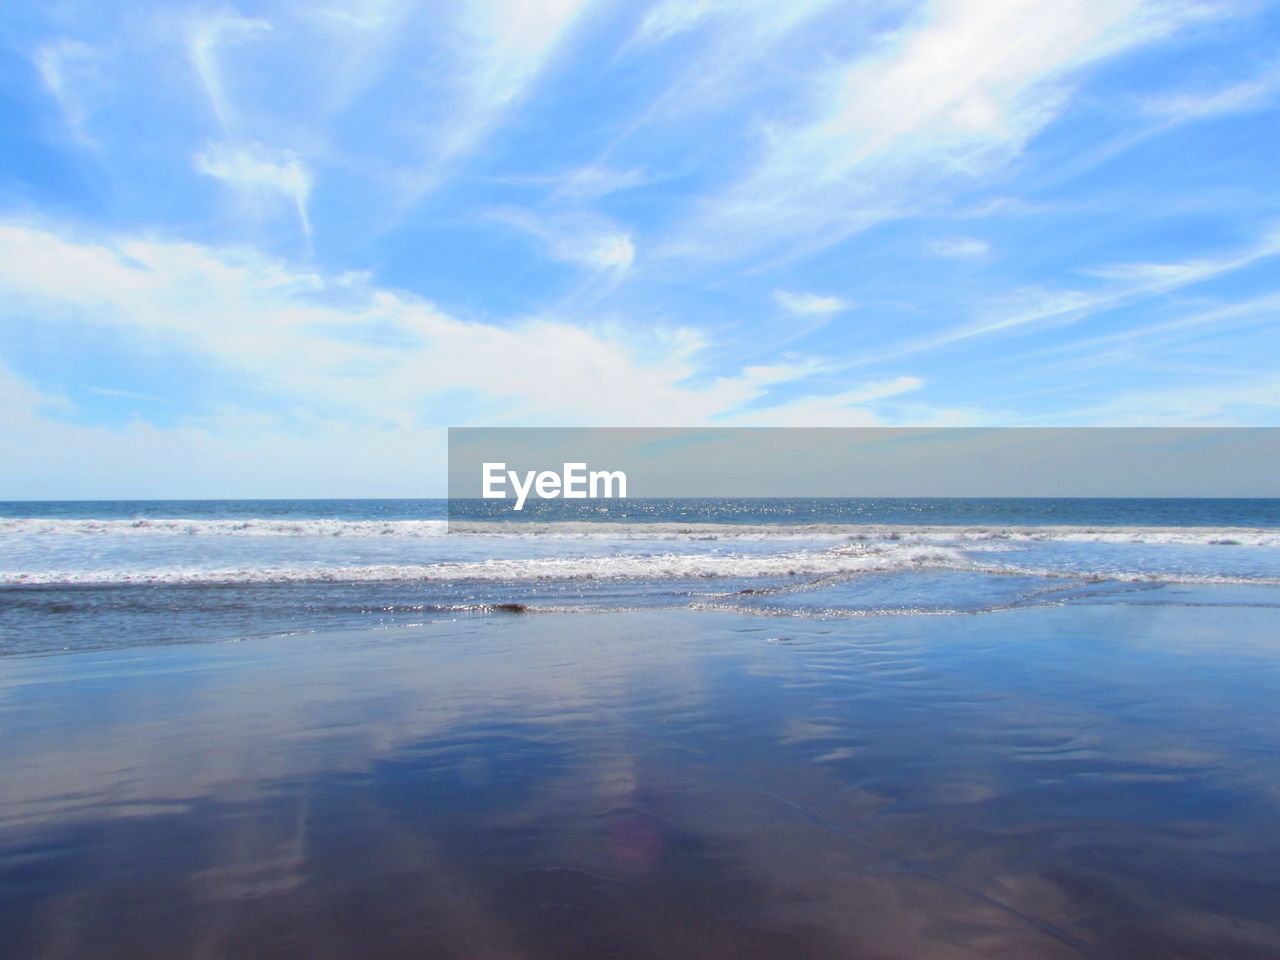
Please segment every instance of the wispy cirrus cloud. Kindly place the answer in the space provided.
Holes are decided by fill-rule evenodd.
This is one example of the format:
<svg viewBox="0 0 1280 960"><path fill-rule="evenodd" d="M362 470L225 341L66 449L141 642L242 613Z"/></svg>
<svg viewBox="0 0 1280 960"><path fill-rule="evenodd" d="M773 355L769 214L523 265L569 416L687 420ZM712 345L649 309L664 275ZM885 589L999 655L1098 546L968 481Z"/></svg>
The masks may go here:
<svg viewBox="0 0 1280 960"><path fill-rule="evenodd" d="M109 85L108 79L103 73L98 53L87 43L74 40L61 40L38 47L33 60L44 85L57 102L67 127L75 139L85 146L96 150L98 145L88 130L87 122Z"/></svg>
<svg viewBox="0 0 1280 960"><path fill-rule="evenodd" d="M779 61L779 53L789 40L825 15L837 16L847 30L874 18L880 7L855 7L837 0L798 0L784 4L763 0L661 0L651 5L632 36L619 48L619 58L654 53L669 39L705 28L705 38L694 59L683 66L660 94L616 136L606 154L640 132L713 112L768 87L757 67L762 62Z"/></svg>
<svg viewBox="0 0 1280 960"><path fill-rule="evenodd" d="M1133 262L1113 264L1089 269L1087 273L1101 278L1134 282L1139 292L1163 292L1205 280L1249 266L1258 261L1280 254L1280 222L1265 229L1255 242L1227 255L1194 258L1176 262Z"/></svg>
<svg viewBox="0 0 1280 960"><path fill-rule="evenodd" d="M839 0L801 0L783 5L767 0L659 0L649 7L625 50L632 46L658 43L704 26L715 25L723 31L716 37L722 49L712 54L712 70L724 67L723 56L733 57L730 47L739 47L738 56L748 57L826 10L839 5Z"/></svg>
<svg viewBox="0 0 1280 960"><path fill-rule="evenodd" d="M296 214L301 231L310 240L311 234L308 203L312 187L312 173L297 153L259 144L236 147L221 143L210 147L195 157L196 169L227 184L257 216L269 215L283 202Z"/></svg>
<svg viewBox="0 0 1280 960"><path fill-rule="evenodd" d="M1103 426L1115 427L1273 425L1273 410L1280 406L1280 379L1273 376L1259 377L1230 376L1183 387L1146 389L1120 388L1106 400L1065 411L1043 419L1053 424Z"/></svg>
<svg viewBox="0 0 1280 960"><path fill-rule="evenodd" d="M599 215L578 211L563 212L544 216L527 210L515 208L500 208L491 211L491 216L536 238L549 256L556 261L575 264L594 271L626 272L635 260L635 246L629 233L619 225Z"/></svg>
<svg viewBox="0 0 1280 960"><path fill-rule="evenodd" d="M1087 316L1141 300L1193 286L1246 268L1280 254L1280 229L1274 226L1265 230L1255 242L1228 254L1169 263L1124 263L1091 268L1087 273L1116 283L1094 290L1017 289L1008 293L1004 304L986 308L978 320L952 327L863 355L860 362L867 363L895 360L966 340L1048 324L1075 322Z"/></svg>
<svg viewBox="0 0 1280 960"><path fill-rule="evenodd" d="M115 397L151 403L167 403L163 398L147 394L114 388L86 385L84 388L87 392L109 397Z"/></svg>
<svg viewBox="0 0 1280 960"><path fill-rule="evenodd" d="M856 389L828 395L804 395L765 409L755 409L719 419L720 425L778 426L852 427L884 425L883 416L868 408L866 404L919 390L925 385L921 377L901 376L888 381L869 382ZM953 425L959 423L956 411L921 409L918 421L939 425ZM966 417L965 422L974 422Z"/></svg>
<svg viewBox="0 0 1280 960"><path fill-rule="evenodd" d="M849 309L851 305L848 301L836 296L799 292L793 292L779 289L774 291L774 300L782 309L793 315L811 317L826 317Z"/></svg>
<svg viewBox="0 0 1280 960"><path fill-rule="evenodd" d="M1026 354L1026 359L1043 363L1049 358L1070 354L1083 354L1087 364L1101 358L1112 360L1118 355L1130 358L1137 352L1158 359L1157 347L1165 348L1235 331L1241 327L1274 326L1275 317L1280 316L1280 293L1270 293L1240 301L1206 307L1201 303L1177 311L1173 318L1154 323L1141 324L1116 331L1072 340ZM1072 366L1079 367L1082 361L1069 362Z"/></svg>
<svg viewBox="0 0 1280 960"><path fill-rule="evenodd" d="M1030 0L990 0L981 4L941 0L924 6L912 24L883 38L871 53L860 51L816 83L806 106L762 129L758 160L734 185L704 203L703 208L669 244L671 254L723 260L761 251L813 251L892 217L905 215L954 184L966 184L1007 164L1065 107L1070 80L1084 67L1164 36L1206 13L1206 8L1137 0L1072 0L1048 5Z"/></svg>
<svg viewBox="0 0 1280 960"><path fill-rule="evenodd" d="M459 6L455 20L445 28L447 74L434 79L440 89L448 90L448 104L439 123L422 128L423 156L421 164L402 177L407 203L415 200L444 179L452 165L472 151L533 88L590 4L592 0L546 0L537 4L518 0L478 0Z"/></svg>
<svg viewBox="0 0 1280 960"><path fill-rule="evenodd" d="M625 190L646 184L650 179L641 169L630 169L618 170L592 164L573 171L558 181L555 192L560 196L576 200L591 200L600 198L621 190Z"/></svg>
<svg viewBox="0 0 1280 960"><path fill-rule="evenodd" d="M1261 108L1274 104L1280 93L1280 65L1273 64L1254 77L1222 86L1188 92L1168 93L1148 98L1142 103L1147 112L1166 121L1180 122Z"/></svg>
<svg viewBox="0 0 1280 960"><path fill-rule="evenodd" d="M937 256L956 258L980 257L988 253L991 248L989 242L979 238L964 236L955 236L951 237L936 238L930 242L930 248Z"/></svg>
<svg viewBox="0 0 1280 960"><path fill-rule="evenodd" d="M195 18L189 24L188 55L213 113L225 136L233 136L238 133L239 115L226 82L223 56L229 46L264 35L273 28L266 20L239 16L234 14L224 14L219 16Z"/></svg>

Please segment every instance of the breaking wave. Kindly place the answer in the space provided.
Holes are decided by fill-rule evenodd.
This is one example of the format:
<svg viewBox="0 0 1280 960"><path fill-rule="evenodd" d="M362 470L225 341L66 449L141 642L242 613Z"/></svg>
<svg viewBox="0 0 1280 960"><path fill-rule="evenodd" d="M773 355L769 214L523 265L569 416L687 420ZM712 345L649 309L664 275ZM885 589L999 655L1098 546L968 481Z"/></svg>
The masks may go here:
<svg viewBox="0 0 1280 960"><path fill-rule="evenodd" d="M992 525L970 526L830 523L800 524L632 523L565 521L531 522L452 522L442 520L226 519L139 518L133 519L44 518L0 518L0 536L167 536L363 538L434 538L453 534L498 538L649 540L799 540L896 541L906 539L929 542L1038 541L1264 546L1280 548L1280 530L1268 528L1188 526L1166 527L1138 526L1042 526Z"/></svg>
<svg viewBox="0 0 1280 960"><path fill-rule="evenodd" d="M638 580L792 577L852 577L862 574L922 570L946 570L993 575L1179 583L1231 583L1280 584L1280 576L1114 567L1050 567L1018 561L1024 558L995 551L968 551L956 545L924 542L881 542L764 553L704 553L616 554L493 559L402 564L384 563L323 565L303 564L246 568L218 568L183 564L152 569L56 570L29 572L0 572L0 583L11 585L44 584L176 584L327 582L396 582Z"/></svg>
<svg viewBox="0 0 1280 960"><path fill-rule="evenodd" d="M356 537L401 537L416 538L445 536L448 523L442 520L415 520L373 521L314 519L292 520L270 519L192 519L170 518L104 519L74 518L0 518L0 535L30 536L34 535L139 536Z"/></svg>

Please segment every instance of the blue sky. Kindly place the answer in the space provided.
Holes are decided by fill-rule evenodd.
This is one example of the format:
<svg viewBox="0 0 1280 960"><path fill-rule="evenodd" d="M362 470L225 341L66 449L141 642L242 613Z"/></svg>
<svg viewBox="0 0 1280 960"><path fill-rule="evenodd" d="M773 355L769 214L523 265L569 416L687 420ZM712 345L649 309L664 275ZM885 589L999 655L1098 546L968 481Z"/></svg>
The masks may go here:
<svg viewBox="0 0 1280 960"><path fill-rule="evenodd" d="M425 496L442 492L445 426L1280 425L1280 7L1273 3L1106 0L923 2L569 0L413 3L390 1L165 3L16 2L0 13L0 436L0 497Z"/></svg>

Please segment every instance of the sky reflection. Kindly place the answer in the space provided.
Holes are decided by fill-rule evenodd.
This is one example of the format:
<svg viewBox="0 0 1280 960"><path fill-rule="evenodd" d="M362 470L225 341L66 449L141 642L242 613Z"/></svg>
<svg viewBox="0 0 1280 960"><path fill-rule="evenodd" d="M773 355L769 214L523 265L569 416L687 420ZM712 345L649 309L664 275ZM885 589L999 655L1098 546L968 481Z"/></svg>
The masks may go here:
<svg viewBox="0 0 1280 960"><path fill-rule="evenodd" d="M674 611L605 615L498 617L377 632L42 658L10 658L1 688L0 930L21 956L571 956L945 957L1272 956L1277 948L1277 724L1280 659L1263 641L1275 633L1277 611L1234 609L1228 635L1216 610L1110 607L1029 610L979 617L822 621Z"/></svg>

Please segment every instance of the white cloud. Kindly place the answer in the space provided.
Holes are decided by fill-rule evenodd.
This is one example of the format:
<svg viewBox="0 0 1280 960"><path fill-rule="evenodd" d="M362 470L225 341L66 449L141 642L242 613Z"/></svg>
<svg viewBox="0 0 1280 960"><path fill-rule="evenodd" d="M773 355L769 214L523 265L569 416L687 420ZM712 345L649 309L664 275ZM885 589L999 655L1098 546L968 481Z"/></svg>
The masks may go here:
<svg viewBox="0 0 1280 960"><path fill-rule="evenodd" d="M412 0L342 0L319 7L304 4L302 15L318 27L330 42L324 53L324 86L316 91L318 112L328 117L336 116L363 95L385 72L406 39L419 37L423 30L411 21L419 6Z"/></svg>
<svg viewBox="0 0 1280 960"><path fill-rule="evenodd" d="M116 428L76 424L74 404L57 397L57 419L45 415L55 403L29 404L30 389L0 368L0 445L24 451L21 460L0 463L0 490L3 496L30 499L120 498L321 497L334 495L413 496L441 495L444 489L445 435L443 428L408 427L379 431L361 423L290 421L231 410L164 428L136 419Z"/></svg>
<svg viewBox="0 0 1280 960"><path fill-rule="evenodd" d="M473 150L513 107L523 100L541 77L592 0L475 0L460 7L460 15L440 39L445 43L444 59L449 69L439 76L430 97L436 100L446 90L448 98L447 116L442 124L422 130L420 135L427 150L422 166L402 179L409 203L439 182L452 164Z"/></svg>
<svg viewBox="0 0 1280 960"><path fill-rule="evenodd" d="M1252 244L1224 256L1199 258L1175 263L1130 263L1105 266L1086 271L1091 275L1118 282L1101 289L1091 291L1028 289L1013 291L1002 304L987 308L979 319L863 356L860 362L869 363L897 359L960 341L1047 323L1067 323L1129 303L1192 286L1252 265L1280 254L1280 226L1272 226Z"/></svg>
<svg viewBox="0 0 1280 960"><path fill-rule="evenodd" d="M884 425L883 419L863 405L875 401L918 390L925 384L919 377L902 376L890 381L868 383L854 390L826 396L803 396L786 403L763 409L747 411L716 421L720 425L768 427L773 426L847 427ZM939 411L930 410L922 416L916 417L913 422L921 425L935 422L939 417Z"/></svg>
<svg viewBox="0 0 1280 960"><path fill-rule="evenodd" d="M629 44L639 46L659 42L717 21L723 26L726 34L719 37L722 47L721 56L732 53L730 48L737 47L740 55L748 56L762 45L769 44L840 0L797 0L784 4L771 0L661 0L651 7ZM713 69L724 64L711 64Z"/></svg>
<svg viewBox="0 0 1280 960"><path fill-rule="evenodd" d="M295 152L257 144L241 147L220 144L209 148L195 158L196 170L226 182L253 210L266 212L283 201L296 213L300 228L308 238L311 234L308 207L313 178L308 167Z"/></svg>
<svg viewBox="0 0 1280 960"><path fill-rule="evenodd" d="M238 117L226 86L219 48L235 40L250 38L271 30L271 25L265 21L229 15L194 20L189 26L188 54L215 115L225 135L235 135L238 124Z"/></svg>
<svg viewBox="0 0 1280 960"><path fill-rule="evenodd" d="M618 191L632 188L647 183L649 178L639 169L617 170L602 165L589 165L576 170L562 179L557 189L557 193L567 198L582 200L596 199Z"/></svg>
<svg viewBox="0 0 1280 960"><path fill-rule="evenodd" d="M637 36L637 42L656 42L689 30L717 14L729 10L730 4L725 0L664 0L651 8L642 21Z"/></svg>
<svg viewBox="0 0 1280 960"><path fill-rule="evenodd" d="M577 264L594 271L625 272L634 262L635 248L629 233L608 219L598 215L581 212L565 213L542 217L525 210L502 208L491 212L496 219L525 231L541 241L549 256L558 261Z"/></svg>
<svg viewBox="0 0 1280 960"><path fill-rule="evenodd" d="M1181 4L1119 0L1066 0L1049 4L1032 0L940 0L926 5L916 22L885 39L874 51L829 70L799 118L778 120L763 130L761 153L753 168L715 199L671 241L668 250L673 256L732 257L763 249L822 247L931 200L954 182L969 182L996 169L1018 155L1028 141L1060 113L1068 98L1068 81L1081 67L1167 34L1203 11Z"/></svg>
<svg viewBox="0 0 1280 960"><path fill-rule="evenodd" d="M65 413L73 410L73 405L65 398L42 391L18 377L12 370L0 362L0 411L27 411L32 413L50 411Z"/></svg>
<svg viewBox="0 0 1280 960"><path fill-rule="evenodd" d="M1166 263L1142 262L1117 264L1091 269L1087 273L1102 278L1125 281L1135 284L1144 292L1164 292L1206 280L1251 265L1260 260L1280 254L1280 224L1274 224L1254 243L1234 253L1218 257L1207 257L1178 262Z"/></svg>
<svg viewBox="0 0 1280 960"><path fill-rule="evenodd" d="M1090 365L1099 360L1110 361L1117 353L1129 357L1136 351L1145 352L1156 346L1167 346L1205 337L1210 327L1214 335L1220 335L1234 328L1272 325L1276 316L1280 314L1280 292L1232 303L1194 310L1170 320L1122 330L1054 346L1024 355L1028 360L1074 352L1086 354L1084 360L1074 362L1072 366Z"/></svg>
<svg viewBox="0 0 1280 960"><path fill-rule="evenodd" d="M85 146L96 148L96 143L87 130L87 122L109 84L108 78L100 68L97 51L81 41L63 40L40 47L35 53L34 62L46 88L58 103L65 121L73 136Z"/></svg>
<svg viewBox="0 0 1280 960"><path fill-rule="evenodd" d="M1154 97L1147 100L1144 105L1149 113L1178 122L1221 114L1239 112L1263 107L1272 102L1280 91L1280 68L1273 66L1261 75L1252 79L1216 89Z"/></svg>
<svg viewBox="0 0 1280 960"><path fill-rule="evenodd" d="M880 422L863 404L920 387L918 378L901 377L837 394L746 410L781 385L797 384L822 367L803 357L708 378L697 362L707 340L694 329L647 330L642 338L621 328L586 329L545 317L498 325L458 320L418 297L369 285L367 278L300 272L248 250L221 251L193 244L124 237L88 241L23 224L0 225L0 319L106 327L125 342L193 357L218 385L216 407L189 408L180 396L158 396L177 425L165 429L137 420L117 429L76 425L70 402L37 391L13 377L0 381L5 398L4 430L45 465L26 472L25 477L59 477L80 456L108 457L102 469L123 479L137 475L136 461L166 451L155 491L210 493L222 481L237 491L290 490L289 471L319 471L308 492L336 489L330 481L364 477L353 489L368 489L377 472L418 468L441 452L438 430L448 424L575 425L698 425L715 422L806 425L822 422ZM59 403L61 422L50 421L39 411ZM403 478L371 489L405 491ZM191 486L197 475L206 475L208 484Z"/></svg>
<svg viewBox="0 0 1280 960"><path fill-rule="evenodd" d="M498 182L525 185L540 185L549 187L553 198L558 201L577 203L595 200L616 192L652 183L654 179L638 168L626 169L615 169L603 164L589 164L560 174L534 175L515 175L496 178Z"/></svg>
<svg viewBox="0 0 1280 960"><path fill-rule="evenodd" d="M778 305L788 312L798 316L829 316L848 309L851 305L845 300L836 296L825 296L813 293L793 292L782 290L775 290L773 296Z"/></svg>
<svg viewBox="0 0 1280 960"><path fill-rule="evenodd" d="M88 385L83 388L88 392L100 395L149 402L166 403L164 399L157 396L112 388Z"/></svg>
<svg viewBox="0 0 1280 960"><path fill-rule="evenodd" d="M764 76L791 79L781 56L787 42L818 21L822 14L839 8L836 28L843 36L857 36L861 30L870 31L879 11L876 4L850 6L837 0L793 0L784 4L773 0L663 0L653 5L632 37L621 47L620 56L707 25L707 36L685 69L678 72L662 94L614 140L614 147L643 127L689 118L703 111L759 92ZM776 71L761 72L761 63L776 64Z"/></svg>
<svg viewBox="0 0 1280 960"><path fill-rule="evenodd" d="M483 118L519 99L542 71L568 32L590 4L590 0L543 0L534 4L523 0L480 0L467 5L460 30L473 58L465 82L473 106Z"/></svg>
<svg viewBox="0 0 1280 960"><path fill-rule="evenodd" d="M492 421L525 423L579 421L608 424L699 423L761 397L772 386L805 378L816 368L806 360L750 368L693 385L689 379L700 373L695 357L707 342L695 330L646 331L643 340L621 329L591 330L541 317L498 326L455 319L413 295L372 287L360 276L333 277L293 271L280 262L248 251L220 251L197 245L128 238L87 242L25 225L0 226L0 286L9 315L106 326L129 338L186 351L234 375L231 380L274 396L277 410L307 411L324 418L338 411L350 422L456 422L456 412L433 402L442 396L468 394Z"/></svg>
<svg viewBox="0 0 1280 960"><path fill-rule="evenodd" d="M321 21L329 21L333 27L343 30L354 29L358 31L377 31L397 21L405 4L402 0L348 0L344 3L336 3L308 10L309 15Z"/></svg>
<svg viewBox="0 0 1280 960"><path fill-rule="evenodd" d="M978 238L963 236L934 239L930 244L930 249L939 256L958 258L979 257L984 255L990 251L990 244L986 241Z"/></svg>
<svg viewBox="0 0 1280 960"><path fill-rule="evenodd" d="M1280 407L1280 377L1234 377L1224 380L1206 382L1204 377L1196 384L1174 388L1151 390L1120 390L1103 402L1050 417L1050 422L1074 425L1118 427L1129 426L1272 426L1275 422L1275 413Z"/></svg>

